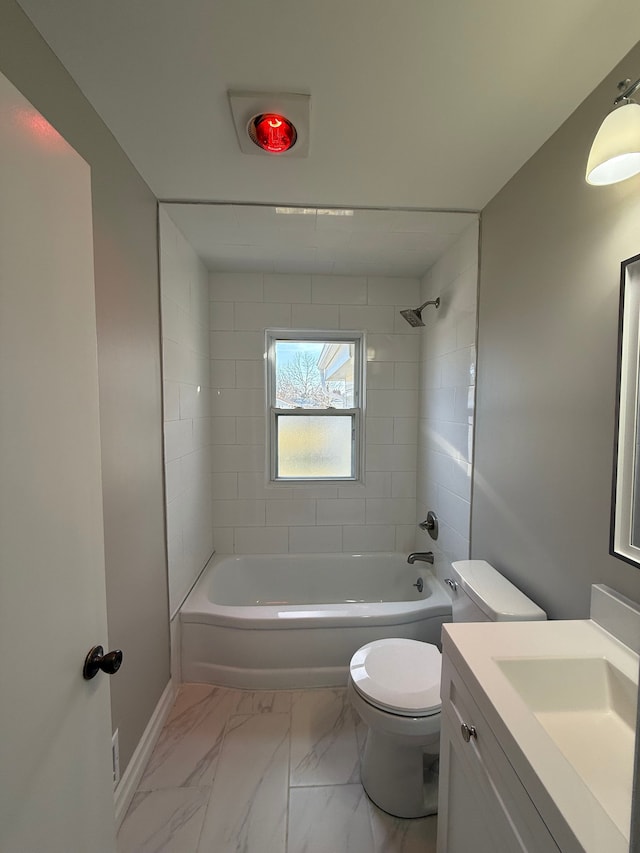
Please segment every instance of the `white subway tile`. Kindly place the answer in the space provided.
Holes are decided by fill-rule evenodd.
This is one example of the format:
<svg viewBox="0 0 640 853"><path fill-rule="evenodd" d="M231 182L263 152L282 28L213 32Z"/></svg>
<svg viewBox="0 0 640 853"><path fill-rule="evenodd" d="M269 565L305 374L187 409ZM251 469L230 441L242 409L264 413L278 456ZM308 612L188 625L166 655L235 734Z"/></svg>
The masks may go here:
<svg viewBox="0 0 640 853"><path fill-rule="evenodd" d="M337 306L333 305L294 305L292 307L292 327L302 329L316 329L321 330L326 329L331 330L339 328L339 310Z"/></svg>
<svg viewBox="0 0 640 853"><path fill-rule="evenodd" d="M363 329L368 332L393 332L394 326L394 309L389 306L362 306L342 305L339 312L341 329Z"/></svg>
<svg viewBox="0 0 640 853"><path fill-rule="evenodd" d="M209 329L213 331L224 330L231 331L234 327L234 302L215 302L211 301L209 305Z"/></svg>
<svg viewBox="0 0 640 853"><path fill-rule="evenodd" d="M233 528L225 528L213 527L213 545L217 554L230 554L234 553L234 533Z"/></svg>
<svg viewBox="0 0 640 853"><path fill-rule="evenodd" d="M189 362L189 352L184 346L166 338L163 342L163 376L166 381L171 381L182 382L188 380Z"/></svg>
<svg viewBox="0 0 640 853"><path fill-rule="evenodd" d="M181 494L183 490L180 459L175 459L166 463L165 470L166 492L166 500L168 504Z"/></svg>
<svg viewBox="0 0 640 853"><path fill-rule="evenodd" d="M238 496L241 498L263 499L267 501L284 500L291 500L292 496L292 492L290 488L283 487L279 484L269 484L266 482L264 469L257 471L238 473Z"/></svg>
<svg viewBox="0 0 640 853"><path fill-rule="evenodd" d="M236 387L241 388L253 388L264 389L265 385L265 359L250 361L240 361L236 362Z"/></svg>
<svg viewBox="0 0 640 853"><path fill-rule="evenodd" d="M263 415L262 417L237 417L236 422L236 443L250 445L263 444L265 440L265 419Z"/></svg>
<svg viewBox="0 0 640 853"><path fill-rule="evenodd" d="M209 446L212 442L212 437L211 418L201 418L193 421L192 437L193 439L193 449L199 449Z"/></svg>
<svg viewBox="0 0 640 853"><path fill-rule="evenodd" d="M210 297L211 301L242 302L259 302L263 300L263 273L211 273L210 278Z"/></svg>
<svg viewBox="0 0 640 853"><path fill-rule="evenodd" d="M174 381L169 381L165 380L163 384L163 391L164 421L178 420L180 418L179 397L179 383Z"/></svg>
<svg viewBox="0 0 640 853"><path fill-rule="evenodd" d="M468 425L426 420L420 420L421 435L420 442L427 450L443 453L455 459L460 459L467 462L471 461L472 428Z"/></svg>
<svg viewBox="0 0 640 853"><path fill-rule="evenodd" d="M394 366L394 387L397 389L406 389L417 390L419 386L419 366L417 362L396 362Z"/></svg>
<svg viewBox="0 0 640 853"><path fill-rule="evenodd" d="M383 417L391 415L399 417L417 417L418 411L418 395L412 391L401 389L397 390L370 390L367 395L367 417Z"/></svg>
<svg viewBox="0 0 640 853"><path fill-rule="evenodd" d="M415 504L415 500L408 498L395 498L391 499L366 499L366 524L405 524L412 523L414 519L416 510Z"/></svg>
<svg viewBox="0 0 640 853"><path fill-rule="evenodd" d="M161 302L162 309L161 318L161 324L163 340L170 340L181 345L184 341L182 315L183 312L179 305L171 299L163 295Z"/></svg>
<svg viewBox="0 0 640 853"><path fill-rule="evenodd" d="M366 417L366 438L367 444L393 444L394 440L394 419L390 417Z"/></svg>
<svg viewBox="0 0 640 853"><path fill-rule="evenodd" d="M230 526L237 527L260 526L265 527L265 501L240 499L236 500L227 500L213 499L212 504L214 526Z"/></svg>
<svg viewBox="0 0 640 853"><path fill-rule="evenodd" d="M237 305L235 309L234 330L254 330L263 331L267 328L288 328L291 324L291 305L279 303L245 303Z"/></svg>
<svg viewBox="0 0 640 853"><path fill-rule="evenodd" d="M361 499L339 499L335 500L317 500L317 525L334 525L338 524L342 525L361 524L365 524L365 500Z"/></svg>
<svg viewBox="0 0 640 853"><path fill-rule="evenodd" d="M455 388L431 388L423 391L421 399L421 415L431 420L450 421L454 420L455 402L455 398L456 392Z"/></svg>
<svg viewBox="0 0 640 853"><path fill-rule="evenodd" d="M474 346L476 342L476 333L477 315L475 310L461 311L456 320L456 349Z"/></svg>
<svg viewBox="0 0 640 853"><path fill-rule="evenodd" d="M259 417L264 415L265 409L264 392L259 389L227 389L221 388L213 391L211 413L215 416L230 416L235 415L242 416Z"/></svg>
<svg viewBox="0 0 640 853"><path fill-rule="evenodd" d="M395 551L395 527L388 525L355 525L343 527L343 550L349 553Z"/></svg>
<svg viewBox="0 0 640 853"><path fill-rule="evenodd" d="M393 432L395 444L411 444L415 446L417 442L418 428L418 418L409 418L395 417L393 420L394 424L394 428Z"/></svg>
<svg viewBox="0 0 640 853"><path fill-rule="evenodd" d="M334 486L309 484L305 486L301 484L291 488L291 493L293 498L310 499L320 498L327 499L334 499L338 497L338 488Z"/></svg>
<svg viewBox="0 0 640 853"><path fill-rule="evenodd" d="M372 305L389 305L396 306L401 305L406 308L415 307L420 303L420 281L416 278L386 277L367 277L368 303Z"/></svg>
<svg viewBox="0 0 640 853"><path fill-rule="evenodd" d="M210 388L204 385L194 385L181 383L179 388L180 404L180 418L185 419L189 418L196 419L210 416L211 397Z"/></svg>
<svg viewBox="0 0 640 853"><path fill-rule="evenodd" d="M192 420L186 420L184 421L173 421L165 423L164 427L165 449L165 460L169 461L177 459L189 453L193 450L193 443Z"/></svg>
<svg viewBox="0 0 640 853"><path fill-rule="evenodd" d="M342 534L343 528L339 526L315 526L311 527L292 527L289 531L289 549L291 553L334 553L342 551Z"/></svg>
<svg viewBox="0 0 640 853"><path fill-rule="evenodd" d="M236 417L211 417L211 444L218 445L229 445L237 443L236 422Z"/></svg>
<svg viewBox="0 0 640 853"><path fill-rule="evenodd" d="M366 383L367 389L394 389L394 363L390 362L382 362L370 361L366 363Z"/></svg>
<svg viewBox="0 0 640 853"><path fill-rule="evenodd" d="M206 464L206 455L208 451L194 449L194 451L180 458L180 462L182 470L182 481L185 486L185 490L189 490L197 487L201 487L203 483L210 484L210 465Z"/></svg>
<svg viewBox="0 0 640 853"><path fill-rule="evenodd" d="M397 525L395 529L396 533L395 540L395 551L402 553L409 553L418 549L416 543L416 525ZM428 546L425 550L432 550Z"/></svg>
<svg viewBox="0 0 640 853"><path fill-rule="evenodd" d="M459 423L472 424L473 422L475 402L475 386L469 386L467 387L459 387L455 389L455 399L454 410L452 420Z"/></svg>
<svg viewBox="0 0 640 853"><path fill-rule="evenodd" d="M442 486L438 487L438 503L436 511L439 519L450 527L457 533L465 539L469 539L470 509L470 503Z"/></svg>
<svg viewBox="0 0 640 853"><path fill-rule="evenodd" d="M236 527L234 531L235 546L235 554L276 554L287 553L289 548L288 539L288 527Z"/></svg>
<svg viewBox="0 0 640 853"><path fill-rule="evenodd" d="M393 498L416 498L416 471L408 471L402 472L394 470L391 474L392 481L391 488L391 494Z"/></svg>
<svg viewBox="0 0 640 853"><path fill-rule="evenodd" d="M264 279L264 302L295 303L311 303L311 275L265 274Z"/></svg>
<svg viewBox="0 0 640 853"><path fill-rule="evenodd" d="M366 463L367 477L372 472L412 471L416 470L416 445L368 445L366 451Z"/></svg>
<svg viewBox="0 0 640 853"><path fill-rule="evenodd" d="M264 333L257 331L211 331L210 336L211 358L216 359L230 359L259 360L264 358L265 346Z"/></svg>
<svg viewBox="0 0 640 853"><path fill-rule="evenodd" d="M366 305L367 301L367 282L365 277L347 276L334 276L312 275L312 303L339 305L348 304Z"/></svg>
<svg viewBox="0 0 640 853"><path fill-rule="evenodd" d="M285 501L277 500L279 501L267 502L266 509L266 521L268 525L281 526L297 526L314 525L316 521L316 500L297 500Z"/></svg>
<svg viewBox="0 0 640 853"><path fill-rule="evenodd" d="M218 445L212 447L212 472L264 472L265 456L264 446L259 445Z"/></svg>
<svg viewBox="0 0 640 853"><path fill-rule="evenodd" d="M240 497L238 493L238 474L234 472L217 472L211 474L212 493L213 499L236 499Z"/></svg>
<svg viewBox="0 0 640 853"><path fill-rule="evenodd" d="M216 359L210 361L210 384L212 389L227 388L236 388L236 362L233 360L224 360Z"/></svg>
<svg viewBox="0 0 640 853"><path fill-rule="evenodd" d="M420 351L420 338L416 336L397 334L370 333L367 337L367 361L373 361L418 362Z"/></svg>
<svg viewBox="0 0 640 853"><path fill-rule="evenodd" d="M362 484L352 484L341 486L338 491L338 497L343 498L360 498L391 497L392 493L391 489L392 475L390 471L367 471L365 477L365 482Z"/></svg>

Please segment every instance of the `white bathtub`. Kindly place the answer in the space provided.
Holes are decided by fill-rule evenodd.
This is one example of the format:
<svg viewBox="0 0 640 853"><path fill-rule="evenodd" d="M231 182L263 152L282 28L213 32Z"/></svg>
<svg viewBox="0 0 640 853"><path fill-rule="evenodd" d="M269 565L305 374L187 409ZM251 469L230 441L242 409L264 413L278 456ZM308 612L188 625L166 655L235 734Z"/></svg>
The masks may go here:
<svg viewBox="0 0 640 853"><path fill-rule="evenodd" d="M442 623L452 620L449 594L423 563L408 564L405 554L385 553L356 555L345 554L240 556L214 556L184 603L180 613L183 680L254 689L274 689L345 684L351 655L363 644L386 636L411 638L439 644ZM413 586L419 576L425 582L422 594Z"/></svg>

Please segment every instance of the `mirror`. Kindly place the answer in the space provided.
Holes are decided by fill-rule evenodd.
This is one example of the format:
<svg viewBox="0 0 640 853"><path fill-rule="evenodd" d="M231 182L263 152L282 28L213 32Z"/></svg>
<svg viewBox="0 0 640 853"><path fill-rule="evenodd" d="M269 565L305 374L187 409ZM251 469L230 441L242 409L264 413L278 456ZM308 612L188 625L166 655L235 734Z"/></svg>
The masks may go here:
<svg viewBox="0 0 640 853"><path fill-rule="evenodd" d="M640 567L640 332L640 254L621 263L620 308L619 318L616 428L611 525L610 554Z"/></svg>

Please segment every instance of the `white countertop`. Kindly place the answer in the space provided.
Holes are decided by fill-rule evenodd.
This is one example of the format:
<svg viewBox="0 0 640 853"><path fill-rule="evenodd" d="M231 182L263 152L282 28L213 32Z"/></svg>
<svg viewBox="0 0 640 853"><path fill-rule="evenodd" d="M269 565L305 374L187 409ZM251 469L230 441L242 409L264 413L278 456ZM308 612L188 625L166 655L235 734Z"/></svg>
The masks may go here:
<svg viewBox="0 0 640 853"><path fill-rule="evenodd" d="M560 848L567 853L584 850L588 853L628 853L631 804L631 786L626 767L617 780L619 789L615 796L598 798L552 739L503 672L497 661L507 658L605 658L636 684L638 680L638 656L591 620L571 621L481 623L456 623L443 626L443 649L471 690L483 714ZM629 766L634 762L630 755Z"/></svg>

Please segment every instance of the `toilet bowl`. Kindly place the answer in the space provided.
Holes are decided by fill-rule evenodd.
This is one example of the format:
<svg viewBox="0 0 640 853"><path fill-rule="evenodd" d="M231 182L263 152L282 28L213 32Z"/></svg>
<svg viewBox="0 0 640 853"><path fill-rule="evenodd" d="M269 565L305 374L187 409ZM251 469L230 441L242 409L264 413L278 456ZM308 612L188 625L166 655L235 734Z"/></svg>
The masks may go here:
<svg viewBox="0 0 640 853"><path fill-rule="evenodd" d="M393 638L371 642L357 650L351 659L348 692L352 704L367 728L367 738L361 758L361 782L370 799L387 813L404 818L422 817L437 812L438 767L441 705L440 694L441 654L436 646L416 640ZM525 621L546 619L546 614L485 561L469 560L452 563L452 578L446 581L453 594L452 606L453 621Z"/></svg>
<svg viewBox="0 0 640 853"><path fill-rule="evenodd" d="M359 649L351 660L348 691L352 705L368 728L367 738L361 764L361 781L370 798L385 811L400 817L410 818L434 813L437 809L437 773L435 769L439 752L440 720L440 686L441 654L435 646L414 640L396 638L371 642Z"/></svg>

